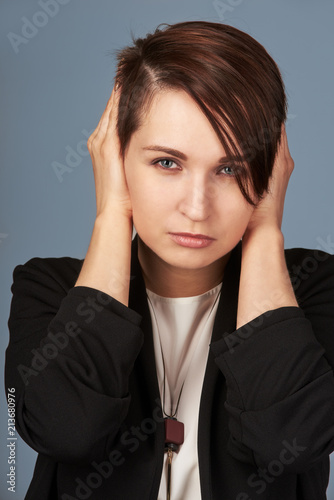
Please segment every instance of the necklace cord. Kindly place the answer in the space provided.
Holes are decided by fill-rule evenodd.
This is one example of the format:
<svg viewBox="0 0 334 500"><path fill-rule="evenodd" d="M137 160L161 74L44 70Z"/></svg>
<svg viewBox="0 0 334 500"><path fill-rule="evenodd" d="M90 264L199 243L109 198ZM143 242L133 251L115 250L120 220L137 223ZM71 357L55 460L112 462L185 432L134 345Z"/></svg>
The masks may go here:
<svg viewBox="0 0 334 500"><path fill-rule="evenodd" d="M166 379L165 362L163 353L161 339L160 341L160 345L163 367L163 401L162 410L163 414L168 418L176 418L177 413L179 406L180 400L187 375L190 368L192 358L196 350L199 341L199 337L195 346L184 378L176 404L175 411L170 416L165 410L165 401ZM203 327L203 331L206 325L219 298L221 293L221 288L216 297ZM151 309L152 309L157 327L159 338L161 338L160 334L159 325L157 319L156 313L151 300L147 293L147 298L151 305ZM171 406L172 409L172 403Z"/></svg>

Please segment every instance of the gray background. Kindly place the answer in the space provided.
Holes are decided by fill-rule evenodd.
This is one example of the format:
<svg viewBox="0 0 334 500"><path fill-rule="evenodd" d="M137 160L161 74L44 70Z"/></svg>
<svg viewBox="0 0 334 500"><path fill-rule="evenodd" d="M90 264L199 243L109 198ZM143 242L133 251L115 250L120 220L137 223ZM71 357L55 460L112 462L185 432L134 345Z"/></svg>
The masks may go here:
<svg viewBox="0 0 334 500"><path fill-rule="evenodd" d="M289 97L288 138L295 165L287 196L283 231L286 246L317 247L333 253L333 186L334 174L332 157L333 137L333 94L334 82L333 59L333 34L334 2L330 0L225 0L229 10L218 13L212 0L90 0L59 0L59 12L52 17L44 12L37 0L19 0L8 2L2 0L0 21L1 45L0 137L1 172L0 221L1 289L0 315L1 321L1 364L8 341L7 322L11 297L12 268L34 256L69 256L84 258L87 249L95 215L95 191L90 159L84 146L86 140L84 130L91 131L96 125L111 92L115 64L108 52L130 43L130 32L142 36L162 22L171 23L188 20L222 21L243 29L264 44L281 68ZM8 493L6 484L7 462L7 423L6 400L2 389L0 420L0 500L23 499L33 471L35 455L20 438L17 443L17 493ZM39 25L15 50L7 35L11 32L21 36L26 21L22 17ZM55 161L71 169L58 178L53 168ZM72 148L80 152L75 159L65 157ZM327 497L334 500L334 476Z"/></svg>

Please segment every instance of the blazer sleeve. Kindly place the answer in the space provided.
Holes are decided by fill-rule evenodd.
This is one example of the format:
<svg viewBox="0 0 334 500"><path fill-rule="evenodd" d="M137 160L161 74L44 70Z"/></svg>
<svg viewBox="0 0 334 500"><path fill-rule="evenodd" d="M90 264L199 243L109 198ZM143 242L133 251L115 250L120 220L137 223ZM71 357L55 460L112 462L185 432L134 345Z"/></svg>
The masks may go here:
<svg viewBox="0 0 334 500"><path fill-rule="evenodd" d="M143 342L143 336L140 326L141 316L108 295L96 289L82 286L74 287L75 279L69 285L64 278L69 265L70 258L52 259L35 258L14 269L12 290L13 294L9 320L10 341L6 353L6 387L15 388L16 400L16 425L21 437L36 451L57 461L83 463L106 455L127 413L130 401L128 389L128 380Z"/></svg>
<svg viewBox="0 0 334 500"><path fill-rule="evenodd" d="M225 407L229 415L230 439L228 445L229 452L238 460L264 469L278 461L284 464L284 473L302 473L329 455L334 449L334 256L320 252L316 261L313 251L304 251L292 267L291 278L300 307L285 307L269 311L210 345L218 366L226 378L227 396ZM313 267L305 265L313 261Z"/></svg>

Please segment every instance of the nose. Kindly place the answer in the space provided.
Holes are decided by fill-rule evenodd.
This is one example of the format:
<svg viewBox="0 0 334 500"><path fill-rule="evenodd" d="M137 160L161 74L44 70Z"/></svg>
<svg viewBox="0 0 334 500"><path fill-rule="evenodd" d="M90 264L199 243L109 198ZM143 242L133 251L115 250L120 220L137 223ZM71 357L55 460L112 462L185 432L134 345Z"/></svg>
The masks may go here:
<svg viewBox="0 0 334 500"><path fill-rule="evenodd" d="M190 181L188 178L188 181L184 187L181 200L179 205L179 209L181 213L193 221L205 221L209 217L210 209L210 198L208 195L208 187L203 179L201 179Z"/></svg>

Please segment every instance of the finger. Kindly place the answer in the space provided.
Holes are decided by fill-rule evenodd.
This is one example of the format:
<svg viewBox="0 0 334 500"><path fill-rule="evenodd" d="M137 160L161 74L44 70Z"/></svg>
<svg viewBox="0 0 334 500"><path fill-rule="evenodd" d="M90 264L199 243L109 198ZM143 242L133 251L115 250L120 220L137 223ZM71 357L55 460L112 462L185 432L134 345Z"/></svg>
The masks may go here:
<svg viewBox="0 0 334 500"><path fill-rule="evenodd" d="M278 147L277 149L278 151L284 148L285 139L286 135L286 130L284 124L284 122L281 126L281 132L278 141Z"/></svg>
<svg viewBox="0 0 334 500"><path fill-rule="evenodd" d="M275 164L274 166L279 164L285 160L289 157L289 151L288 147L286 131L285 126L286 125L282 124L281 129L281 134L278 141L276 154L275 159Z"/></svg>
<svg viewBox="0 0 334 500"><path fill-rule="evenodd" d="M288 151L288 143L286 130L285 125L284 123L282 126L282 133L281 140L283 148L286 151Z"/></svg>
<svg viewBox="0 0 334 500"><path fill-rule="evenodd" d="M98 124L95 129L90 136L88 140L88 144L92 144L95 140L97 136L101 133L101 127L102 123L106 118L106 114L108 113L108 109L110 106L112 101L110 96L107 105L100 119Z"/></svg>
<svg viewBox="0 0 334 500"><path fill-rule="evenodd" d="M280 141L278 148L273 171L273 177L284 184L287 183L293 171L294 167L294 162L292 157L290 153L285 125L283 123Z"/></svg>
<svg viewBox="0 0 334 500"><path fill-rule="evenodd" d="M108 126L111 110L113 106L115 92L113 87L112 93L109 98L105 109L104 110L102 115L96 128L89 138L89 139L92 143L96 137L96 136L101 135L103 136Z"/></svg>
<svg viewBox="0 0 334 500"><path fill-rule="evenodd" d="M108 141L116 138L117 121L119 106L120 93L120 89L118 86L116 90L114 87L113 94L113 98L112 105L110 109L109 117L108 121L105 125L105 130L104 128L105 135L105 139Z"/></svg>
<svg viewBox="0 0 334 500"><path fill-rule="evenodd" d="M115 97L116 91L114 86L106 107L101 117L101 119L99 123L99 133L103 136L106 134L112 118L112 112L114 108L115 110Z"/></svg>
<svg viewBox="0 0 334 500"><path fill-rule="evenodd" d="M288 141L285 124L284 126L282 139L284 151L286 159L290 162L293 161L290 151Z"/></svg>

